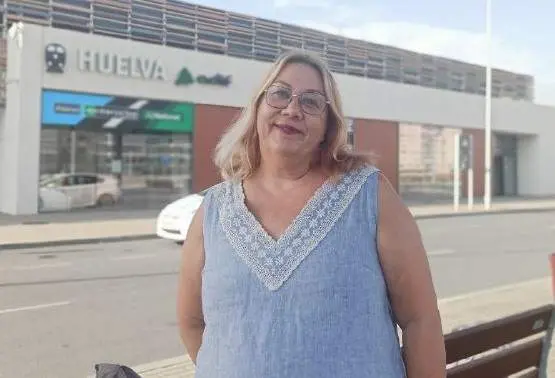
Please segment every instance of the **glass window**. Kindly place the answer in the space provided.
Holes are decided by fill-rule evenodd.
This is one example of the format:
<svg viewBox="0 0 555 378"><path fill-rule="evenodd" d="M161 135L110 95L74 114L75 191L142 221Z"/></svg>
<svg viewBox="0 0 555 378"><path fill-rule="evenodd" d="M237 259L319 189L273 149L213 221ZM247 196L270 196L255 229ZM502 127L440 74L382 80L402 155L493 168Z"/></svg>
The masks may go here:
<svg viewBox="0 0 555 378"><path fill-rule="evenodd" d="M287 38L283 37L280 39L282 47L283 46L285 46L297 48L301 48L302 46L302 41L295 39Z"/></svg>
<svg viewBox="0 0 555 378"><path fill-rule="evenodd" d="M48 4L26 4L16 1L7 1L7 13L10 18L14 19L18 19L23 18L36 20L40 23L46 23L48 19L49 14L48 9Z"/></svg>
<svg viewBox="0 0 555 378"><path fill-rule="evenodd" d="M163 34L162 30L155 30L154 28L150 28L143 26L139 26L138 27L136 23L132 24L130 29L132 38L136 40L142 40L160 43L162 43L163 38L162 36Z"/></svg>
<svg viewBox="0 0 555 378"><path fill-rule="evenodd" d="M251 19L245 19L237 17L231 16L229 18L229 25L233 27L240 28L250 29L253 25L253 23Z"/></svg>
<svg viewBox="0 0 555 378"><path fill-rule="evenodd" d="M347 64L351 67L365 68L365 62L361 60L357 59L353 59L351 58L347 60Z"/></svg>
<svg viewBox="0 0 555 378"><path fill-rule="evenodd" d="M161 25L163 18L163 12L160 6L155 4L148 5L144 5L133 2L131 9L131 14L132 20L142 20L151 24L155 24Z"/></svg>
<svg viewBox="0 0 555 378"><path fill-rule="evenodd" d="M184 32L176 33L170 32L168 31L166 35L166 44L169 46L173 46L181 48L192 49L194 48L195 40L195 36Z"/></svg>
<svg viewBox="0 0 555 378"><path fill-rule="evenodd" d="M278 36L277 32L272 32L259 29L256 29L255 34L255 35L257 39L268 40L273 41L277 43L278 37Z"/></svg>
<svg viewBox="0 0 555 378"><path fill-rule="evenodd" d="M211 42L221 44L225 44L225 36L222 34L214 32L204 31L199 31L198 35L199 43L200 41L204 41Z"/></svg>
<svg viewBox="0 0 555 378"><path fill-rule="evenodd" d="M255 49L255 53L254 56L259 60L271 62L275 60L276 59L278 54L277 50L271 51L273 50L268 49L268 50L258 48L260 49Z"/></svg>
<svg viewBox="0 0 555 378"><path fill-rule="evenodd" d="M401 123L399 127L399 190L404 199L411 201L426 202L432 200L452 198L453 186L454 142L455 134L459 133L461 129L418 124Z"/></svg>
<svg viewBox="0 0 555 378"><path fill-rule="evenodd" d="M168 203L191 192L192 184L192 133L179 134L175 133L116 134L58 127L60 128L43 128L41 132L40 175L39 185L41 189L39 202L43 209L67 211L65 207L69 202L70 210L87 207L95 208L100 206L100 194L108 192L116 198L120 193L122 201L116 201L111 205L123 208L140 209L161 208Z"/></svg>
<svg viewBox="0 0 555 378"><path fill-rule="evenodd" d="M251 45L229 42L228 45L228 53L231 55L245 56L249 56L252 54L252 50L253 50Z"/></svg>
<svg viewBox="0 0 555 378"><path fill-rule="evenodd" d="M93 8L93 26L96 31L105 31L111 34L119 34L121 35L128 34L128 13L126 9L107 6L101 5L103 4L94 3Z"/></svg>
<svg viewBox="0 0 555 378"><path fill-rule="evenodd" d="M54 174L70 172L71 140L71 129L67 128L62 129L41 129L40 174L42 178L49 178Z"/></svg>
<svg viewBox="0 0 555 378"><path fill-rule="evenodd" d="M90 21L91 7L88 0L57 0L52 3L52 22L54 27L70 28L76 30L88 30L90 26Z"/></svg>

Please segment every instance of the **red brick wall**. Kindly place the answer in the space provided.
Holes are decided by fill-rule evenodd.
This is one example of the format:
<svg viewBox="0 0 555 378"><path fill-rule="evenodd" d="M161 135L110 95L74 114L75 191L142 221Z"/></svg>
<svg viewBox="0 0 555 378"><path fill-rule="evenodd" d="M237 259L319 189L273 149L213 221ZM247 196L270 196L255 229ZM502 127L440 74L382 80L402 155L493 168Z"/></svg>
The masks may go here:
<svg viewBox="0 0 555 378"><path fill-rule="evenodd" d="M204 189L219 182L221 178L213 162L213 155L215 147L219 139L225 128L229 126L239 113L240 109L238 108L210 105L205 105L197 104L195 107L195 123L193 141L193 191L196 192Z"/></svg>
<svg viewBox="0 0 555 378"><path fill-rule="evenodd" d="M385 121L379 120L355 119L353 127L354 131L354 140L355 150L359 151L370 152L377 155L377 167L381 169L394 188L398 191L399 144L399 126L398 122Z"/></svg>
<svg viewBox="0 0 555 378"><path fill-rule="evenodd" d="M198 104L195 108L195 124L193 140L193 191L200 191L220 181L220 176L213 162L214 149L224 129L229 126L241 110L237 108L211 105L202 105ZM397 122L361 119L355 119L353 125L355 137L355 149L359 151L372 152L377 156L377 165L391 182L394 188L398 191L398 177L399 155L398 151L399 127Z"/></svg>

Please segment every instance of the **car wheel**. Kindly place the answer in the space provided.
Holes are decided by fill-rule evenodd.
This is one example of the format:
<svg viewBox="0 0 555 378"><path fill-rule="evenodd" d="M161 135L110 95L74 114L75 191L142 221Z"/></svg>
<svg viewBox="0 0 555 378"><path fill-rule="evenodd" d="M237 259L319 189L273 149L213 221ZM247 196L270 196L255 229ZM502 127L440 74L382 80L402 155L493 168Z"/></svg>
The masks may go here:
<svg viewBox="0 0 555 378"><path fill-rule="evenodd" d="M115 200L113 196L109 194L103 194L98 198L97 203L97 205L100 206L110 206L115 204Z"/></svg>

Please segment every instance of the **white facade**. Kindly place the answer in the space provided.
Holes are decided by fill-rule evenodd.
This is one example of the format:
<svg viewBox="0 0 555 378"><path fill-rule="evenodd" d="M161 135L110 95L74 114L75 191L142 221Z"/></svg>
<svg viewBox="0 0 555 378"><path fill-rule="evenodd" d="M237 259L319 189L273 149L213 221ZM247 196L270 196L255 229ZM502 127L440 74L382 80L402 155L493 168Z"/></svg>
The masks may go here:
<svg viewBox="0 0 555 378"><path fill-rule="evenodd" d="M37 208L41 104L41 90L48 89L127 96L239 107L244 106L263 78L270 64L261 62L185 50L32 25L24 25L21 47L14 38L8 41L7 106L0 115L0 212L15 214L35 213ZM356 118L378 119L464 128L484 129L484 98L480 96L336 74L343 98L346 116ZM555 161L555 108L540 106L528 102L503 99L493 99L493 130L520 134L518 162L519 169L518 190L521 195L555 195L555 175L552 168ZM232 77L230 86L198 84L178 85L174 83L183 68L187 68L193 76L204 75L208 77L218 74ZM56 42L64 47L67 59L63 73L46 73L45 46ZM86 59L90 54L114 61L105 67L106 73Z"/></svg>

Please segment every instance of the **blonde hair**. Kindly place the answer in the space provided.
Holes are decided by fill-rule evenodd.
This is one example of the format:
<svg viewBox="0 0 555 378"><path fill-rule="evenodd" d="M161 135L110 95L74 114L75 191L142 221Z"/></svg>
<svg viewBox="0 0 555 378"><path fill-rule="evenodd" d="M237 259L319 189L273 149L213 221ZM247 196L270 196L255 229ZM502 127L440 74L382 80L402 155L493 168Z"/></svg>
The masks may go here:
<svg viewBox="0 0 555 378"><path fill-rule="evenodd" d="M348 132L343 113L341 101L336 82L331 72L319 57L303 51L290 51L280 56L272 66L258 91L247 106L243 109L240 115L224 133L216 147L214 161L224 179L239 180L247 178L259 167L261 159L256 123L258 106L265 92L286 65L293 63L300 63L305 64L317 70L322 78L326 97L329 101L325 140L321 148L322 150L320 164L325 169L333 176L344 173L371 162L370 157L352 151L348 141Z"/></svg>

